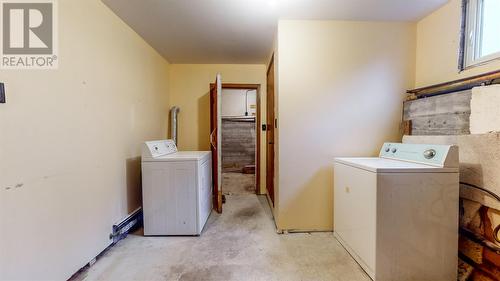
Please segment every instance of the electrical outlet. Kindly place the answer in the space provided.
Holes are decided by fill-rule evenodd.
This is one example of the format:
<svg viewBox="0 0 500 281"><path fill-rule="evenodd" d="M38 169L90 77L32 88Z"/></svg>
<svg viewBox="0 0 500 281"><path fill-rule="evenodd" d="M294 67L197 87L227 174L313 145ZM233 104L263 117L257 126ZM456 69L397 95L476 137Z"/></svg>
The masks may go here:
<svg viewBox="0 0 500 281"><path fill-rule="evenodd" d="M0 103L6 103L5 92L5 90L4 83L0 83Z"/></svg>

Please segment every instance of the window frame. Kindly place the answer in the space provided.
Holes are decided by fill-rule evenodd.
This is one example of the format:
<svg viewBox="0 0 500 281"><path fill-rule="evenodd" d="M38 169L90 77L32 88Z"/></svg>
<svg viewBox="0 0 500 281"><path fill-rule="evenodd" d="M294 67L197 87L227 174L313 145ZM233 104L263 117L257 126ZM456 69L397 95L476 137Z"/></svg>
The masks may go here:
<svg viewBox="0 0 500 281"><path fill-rule="evenodd" d="M465 22L465 27L462 35L464 40L463 45L462 62L461 70L463 70L477 66L483 65L491 61L500 59L500 51L484 56L480 57L481 46L482 42L482 30L481 26L483 13L483 4L484 0L464 0L464 12L463 19Z"/></svg>

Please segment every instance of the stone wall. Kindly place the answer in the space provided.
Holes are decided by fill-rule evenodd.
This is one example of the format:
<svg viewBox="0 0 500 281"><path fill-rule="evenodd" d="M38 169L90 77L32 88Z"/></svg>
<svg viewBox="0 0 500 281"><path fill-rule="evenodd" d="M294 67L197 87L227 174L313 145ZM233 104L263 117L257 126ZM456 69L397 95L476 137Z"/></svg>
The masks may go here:
<svg viewBox="0 0 500 281"><path fill-rule="evenodd" d="M236 171L241 171L246 166L251 165L255 165L256 153L255 155L256 147L256 126L255 117L253 120L247 119L227 118L223 118L222 123L222 166L223 172Z"/></svg>

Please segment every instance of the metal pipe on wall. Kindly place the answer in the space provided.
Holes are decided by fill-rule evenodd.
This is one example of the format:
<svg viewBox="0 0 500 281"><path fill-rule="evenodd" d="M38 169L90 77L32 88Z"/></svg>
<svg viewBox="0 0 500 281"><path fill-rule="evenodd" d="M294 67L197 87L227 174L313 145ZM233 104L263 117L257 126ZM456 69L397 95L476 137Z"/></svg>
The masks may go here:
<svg viewBox="0 0 500 281"><path fill-rule="evenodd" d="M176 106L173 106L170 111L170 115L171 125L170 127L171 131L171 139L176 143L174 144L178 145L178 115L180 111L180 108Z"/></svg>

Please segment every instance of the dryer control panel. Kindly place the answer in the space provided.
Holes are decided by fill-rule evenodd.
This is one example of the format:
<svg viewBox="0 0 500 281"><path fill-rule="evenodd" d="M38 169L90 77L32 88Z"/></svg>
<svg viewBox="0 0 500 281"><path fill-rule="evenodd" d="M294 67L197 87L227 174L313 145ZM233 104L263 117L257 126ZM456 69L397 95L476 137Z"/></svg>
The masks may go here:
<svg viewBox="0 0 500 281"><path fill-rule="evenodd" d="M147 146L151 155L151 157L156 158L170 154L174 153L178 151L175 142L172 140L162 140L160 141L152 141L146 142L146 146Z"/></svg>
<svg viewBox="0 0 500 281"><path fill-rule="evenodd" d="M419 163L441 167L449 167L453 168L458 167L459 163L458 158L458 147L453 145L444 145L422 144L385 143L380 152L380 157L385 158L410 162Z"/></svg>

